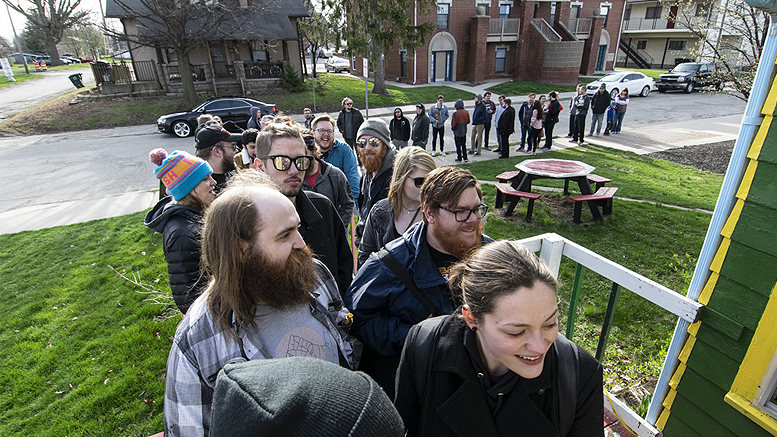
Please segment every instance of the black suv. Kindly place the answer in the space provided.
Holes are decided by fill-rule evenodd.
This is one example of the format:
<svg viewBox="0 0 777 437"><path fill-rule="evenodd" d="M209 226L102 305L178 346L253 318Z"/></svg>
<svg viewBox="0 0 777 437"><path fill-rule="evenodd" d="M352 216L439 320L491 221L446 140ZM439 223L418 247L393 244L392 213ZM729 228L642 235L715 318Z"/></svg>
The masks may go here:
<svg viewBox="0 0 777 437"><path fill-rule="evenodd" d="M223 122L232 121L242 128L246 127L247 122L251 116L251 108L255 107L259 108L259 118L264 115L277 115L277 105L262 102L254 99L239 97L223 97L209 100L188 112L170 114L161 116L157 121L158 132L171 133L182 138L187 137L193 133L197 126L197 118L201 115L206 113L215 116L219 116Z"/></svg>
<svg viewBox="0 0 777 437"><path fill-rule="evenodd" d="M659 75L656 85L660 93L664 93L668 90L682 90L686 93L691 93L695 88L700 87L710 86L719 90L722 89L722 82L716 74L716 69L714 64L710 63L689 63L680 63L667 73Z"/></svg>

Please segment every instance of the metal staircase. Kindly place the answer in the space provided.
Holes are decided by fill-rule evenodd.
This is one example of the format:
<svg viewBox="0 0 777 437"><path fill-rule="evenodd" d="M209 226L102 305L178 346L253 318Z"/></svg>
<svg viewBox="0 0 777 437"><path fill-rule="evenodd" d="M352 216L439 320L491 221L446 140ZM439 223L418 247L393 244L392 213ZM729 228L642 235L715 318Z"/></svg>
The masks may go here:
<svg viewBox="0 0 777 437"><path fill-rule="evenodd" d="M630 43L620 40L619 44L619 48L625 53L626 57L624 63L624 67L628 62L630 58L634 64L643 69L650 69L653 62L653 58L644 51L631 46Z"/></svg>

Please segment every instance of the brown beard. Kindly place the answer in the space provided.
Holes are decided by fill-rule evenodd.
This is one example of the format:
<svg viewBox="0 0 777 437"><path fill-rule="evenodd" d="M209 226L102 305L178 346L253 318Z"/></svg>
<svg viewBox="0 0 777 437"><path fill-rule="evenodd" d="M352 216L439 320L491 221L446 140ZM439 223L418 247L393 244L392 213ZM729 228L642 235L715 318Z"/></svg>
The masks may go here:
<svg viewBox="0 0 777 437"><path fill-rule="evenodd" d="M381 167L388 150L386 146L382 144L380 152L372 154L366 154L362 148L360 151L360 157L363 165L366 172L373 173L378 171Z"/></svg>
<svg viewBox="0 0 777 437"><path fill-rule="evenodd" d="M269 260L261 250L256 250L251 253L243 264L243 272L241 286L242 292L252 297L255 303L265 305L278 309L287 309L307 302L318 280L316 269L313 259L312 251L307 247L300 249L293 249L285 263L280 265Z"/></svg>
<svg viewBox="0 0 777 437"><path fill-rule="evenodd" d="M462 229L448 229L441 226L431 226L432 233L436 238L444 251L451 254L460 259L464 259L472 251L476 248L482 245L482 221L478 221L472 225L475 226L475 238L473 242L469 242L461 241L457 234Z"/></svg>

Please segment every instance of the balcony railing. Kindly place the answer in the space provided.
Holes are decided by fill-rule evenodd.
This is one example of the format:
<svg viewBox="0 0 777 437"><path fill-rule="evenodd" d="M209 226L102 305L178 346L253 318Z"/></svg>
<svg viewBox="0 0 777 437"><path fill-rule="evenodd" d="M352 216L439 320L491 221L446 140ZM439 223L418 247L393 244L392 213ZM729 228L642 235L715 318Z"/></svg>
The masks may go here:
<svg viewBox="0 0 777 437"><path fill-rule="evenodd" d="M574 18L569 20L567 26L570 31L577 36L582 36L586 37L590 36L593 20L592 22L592 18Z"/></svg>
<svg viewBox="0 0 777 437"><path fill-rule="evenodd" d="M623 25L623 30L661 30L670 28L668 19L653 19L635 18L637 19L624 20Z"/></svg>
<svg viewBox="0 0 777 437"><path fill-rule="evenodd" d="M548 41L553 42L561 42L562 38L550 25L548 22L541 18L533 19L532 23L538 30Z"/></svg>
<svg viewBox="0 0 777 437"><path fill-rule="evenodd" d="M577 263L577 268L570 300L566 331L566 337L572 340L576 309L582 283L583 275L586 269L599 275L612 282L609 300L595 356L600 362L604 356L608 339L613 322L619 295L623 291L629 291L645 299L659 307L691 323L696 321L703 305L671 290L614 262L554 233L548 233L519 241L535 252L540 252L539 256L557 276L563 257ZM604 408L615 412L624 424L633 430L641 437L657 437L661 432L652 424L647 422L623 402L612 396L605 397Z"/></svg>
<svg viewBox="0 0 777 437"><path fill-rule="evenodd" d="M520 19L514 18L498 18L494 19L490 19L489 22L488 36L517 36L519 29Z"/></svg>

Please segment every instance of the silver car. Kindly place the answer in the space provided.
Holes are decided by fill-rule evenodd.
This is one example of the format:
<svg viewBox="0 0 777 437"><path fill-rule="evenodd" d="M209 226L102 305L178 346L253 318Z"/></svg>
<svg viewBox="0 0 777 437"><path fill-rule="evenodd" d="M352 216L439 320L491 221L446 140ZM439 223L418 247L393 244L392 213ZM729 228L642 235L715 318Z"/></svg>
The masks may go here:
<svg viewBox="0 0 777 437"><path fill-rule="evenodd" d="M334 72L338 73L344 71L350 71L351 67L350 64L350 60L338 57L332 57L327 60L325 64L325 68L327 72Z"/></svg>

